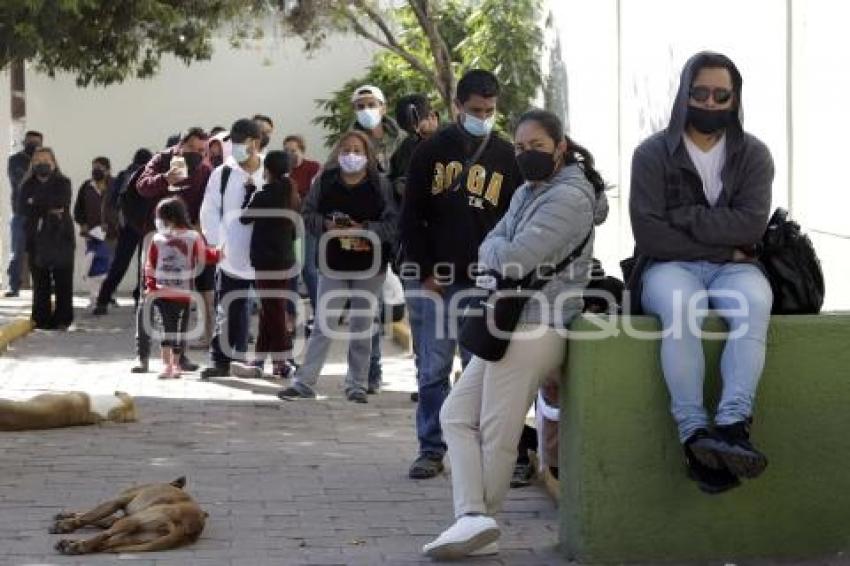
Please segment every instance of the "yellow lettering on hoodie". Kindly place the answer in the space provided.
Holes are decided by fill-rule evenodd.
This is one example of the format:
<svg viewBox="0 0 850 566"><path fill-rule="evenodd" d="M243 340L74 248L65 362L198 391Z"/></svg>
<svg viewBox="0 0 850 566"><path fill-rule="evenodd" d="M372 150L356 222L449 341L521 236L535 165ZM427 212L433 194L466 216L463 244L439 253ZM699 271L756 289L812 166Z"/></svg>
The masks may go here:
<svg viewBox="0 0 850 566"><path fill-rule="evenodd" d="M486 191L484 198L494 206L498 206L502 184L504 178L502 174L498 173L493 173Z"/></svg>
<svg viewBox="0 0 850 566"><path fill-rule="evenodd" d="M446 167L446 172L445 179L444 190L450 188L457 178L462 171L463 167L461 163L457 161L451 161Z"/></svg>
<svg viewBox="0 0 850 566"><path fill-rule="evenodd" d="M445 189L444 177L445 179L445 166L441 163L437 162L434 166L434 177L432 183L432 187L431 192L434 196L440 193Z"/></svg>
<svg viewBox="0 0 850 566"><path fill-rule="evenodd" d="M484 187L486 179L486 169L480 165L476 164L471 167L467 179L467 191L473 195L480 196L484 193Z"/></svg>

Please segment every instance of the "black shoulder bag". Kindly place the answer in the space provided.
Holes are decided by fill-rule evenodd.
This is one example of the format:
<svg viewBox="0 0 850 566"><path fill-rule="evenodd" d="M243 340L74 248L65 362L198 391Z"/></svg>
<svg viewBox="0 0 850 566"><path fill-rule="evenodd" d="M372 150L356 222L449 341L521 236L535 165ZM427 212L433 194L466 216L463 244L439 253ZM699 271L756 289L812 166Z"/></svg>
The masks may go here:
<svg viewBox="0 0 850 566"><path fill-rule="evenodd" d="M493 362L501 360L507 350L511 340L511 334L515 330L525 306L533 291L539 291L558 274L580 257L593 232L592 228L584 239L564 260L553 267L536 269L520 280L504 279L497 272L491 271L485 274L495 276L498 282L498 288L487 295L480 295L473 298L465 309L460 327L458 340L461 346L479 358ZM481 312L472 313L473 309Z"/></svg>

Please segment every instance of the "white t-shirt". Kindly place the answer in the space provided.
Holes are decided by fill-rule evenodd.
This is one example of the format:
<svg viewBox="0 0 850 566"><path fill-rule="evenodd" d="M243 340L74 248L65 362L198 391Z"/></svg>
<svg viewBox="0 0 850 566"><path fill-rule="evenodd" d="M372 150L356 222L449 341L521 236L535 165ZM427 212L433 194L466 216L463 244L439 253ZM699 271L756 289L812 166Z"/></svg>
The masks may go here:
<svg viewBox="0 0 850 566"><path fill-rule="evenodd" d="M726 149L725 133L714 146L707 151L701 150L687 135L683 136L687 151L702 181L705 195L711 206L715 206L723 187L721 177L721 173L725 164Z"/></svg>

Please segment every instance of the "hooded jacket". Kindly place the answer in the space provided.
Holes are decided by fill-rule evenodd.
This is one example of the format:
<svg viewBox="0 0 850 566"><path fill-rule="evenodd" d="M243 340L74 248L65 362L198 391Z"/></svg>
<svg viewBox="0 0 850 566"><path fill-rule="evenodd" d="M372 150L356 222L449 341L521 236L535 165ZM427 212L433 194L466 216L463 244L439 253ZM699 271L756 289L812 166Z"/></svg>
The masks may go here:
<svg viewBox="0 0 850 566"><path fill-rule="evenodd" d="M383 131L383 137L379 139L373 138L370 131L364 128L356 119L350 129L358 130L366 134L372 142L375 151L379 166L379 172L387 174L390 169L390 159L402 142L405 135L396 122L390 117L385 115L382 119L381 124Z"/></svg>
<svg viewBox="0 0 850 566"><path fill-rule="evenodd" d="M731 262L736 249L750 251L763 235L769 218L774 167L771 155L764 143L742 130L742 76L730 61L736 115L731 126L726 129L726 149L725 164L721 172L722 190L715 205L711 206L705 197L701 179L687 151L683 138L686 129L690 87L696 70L702 67L707 56L717 54L702 52L693 56L684 67L668 127L642 142L634 152L632 163L630 203L631 224L636 244L636 254L650 260Z"/></svg>
<svg viewBox="0 0 850 566"><path fill-rule="evenodd" d="M608 214L608 202L604 192L597 193L578 164L573 163L560 169L551 179L536 185L525 183L514 194L506 214L486 237L479 248L479 263L487 270L493 270L505 277L521 279L542 265L558 265L582 243L594 226L603 223ZM540 300L532 299L527 302L519 322L531 324L545 323L554 327L566 327L583 308L582 291L589 282L592 263L594 237L592 233L579 257L569 266L557 274L541 290Z"/></svg>

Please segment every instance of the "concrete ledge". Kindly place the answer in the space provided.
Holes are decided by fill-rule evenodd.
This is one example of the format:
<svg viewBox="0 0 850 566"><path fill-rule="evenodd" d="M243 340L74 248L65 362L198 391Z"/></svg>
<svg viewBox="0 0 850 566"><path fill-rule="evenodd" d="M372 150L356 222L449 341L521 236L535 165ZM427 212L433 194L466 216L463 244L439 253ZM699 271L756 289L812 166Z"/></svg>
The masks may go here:
<svg viewBox="0 0 850 566"><path fill-rule="evenodd" d="M29 333L34 328L34 324L31 319L18 318L0 326L0 351L4 351L11 342Z"/></svg>
<svg viewBox="0 0 850 566"><path fill-rule="evenodd" d="M560 464L562 549L568 557L586 563L731 560L745 558L823 558L850 549L850 373L850 315L773 317L769 331L767 363L758 394L753 438L770 459L763 476L717 497L704 494L686 476L681 451L668 409L669 400L660 369L658 341L639 340L622 333L624 319L611 323L620 334L600 341L571 340L561 394ZM718 368L722 341L705 342L707 406L715 408L721 383ZM638 331L659 330L655 318L635 316L627 321ZM574 322L573 330L591 331L593 318L583 317ZM709 318L705 328L722 332L723 322Z"/></svg>

